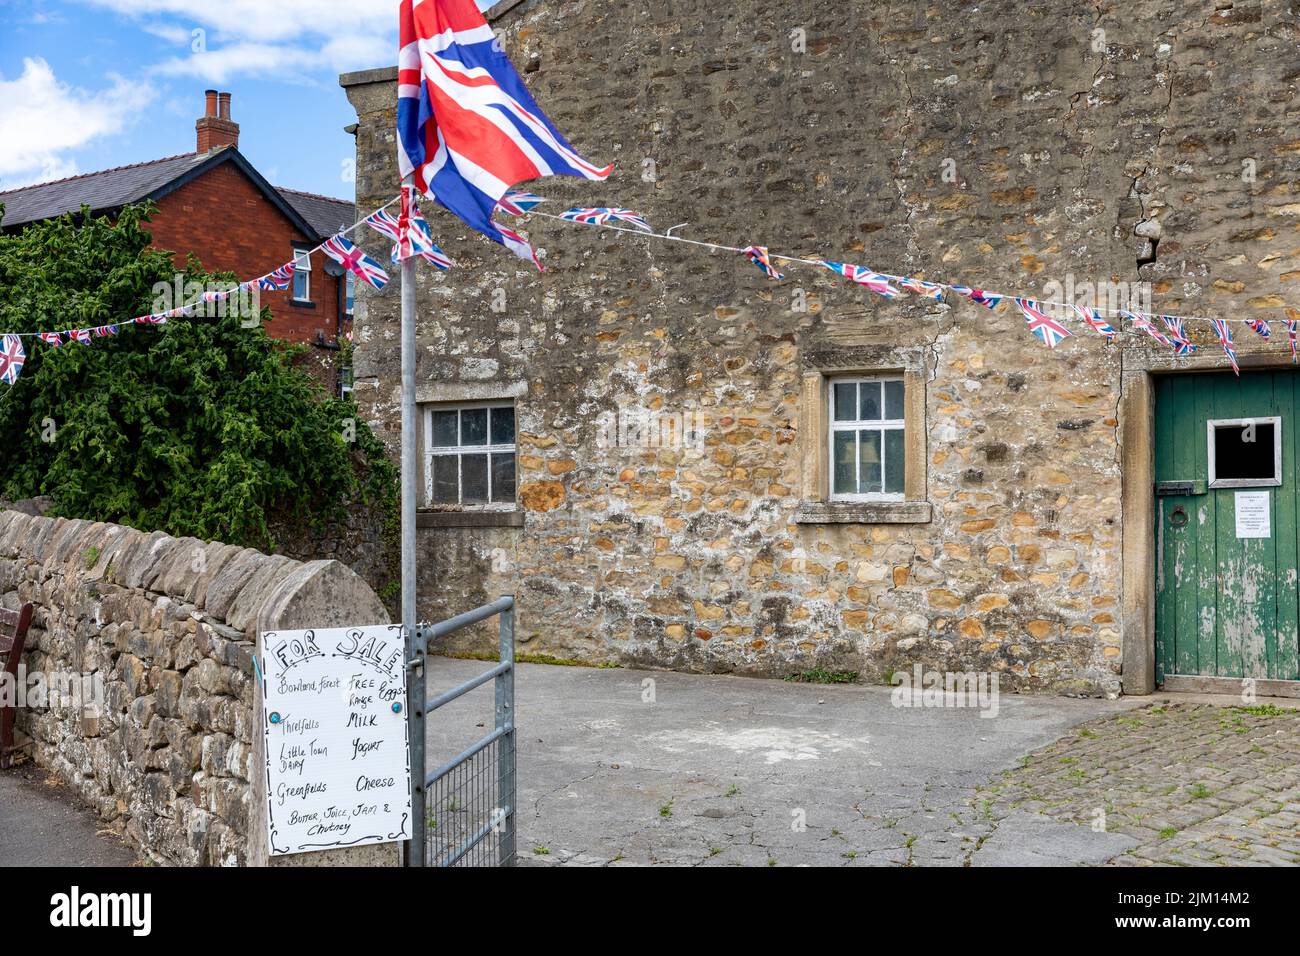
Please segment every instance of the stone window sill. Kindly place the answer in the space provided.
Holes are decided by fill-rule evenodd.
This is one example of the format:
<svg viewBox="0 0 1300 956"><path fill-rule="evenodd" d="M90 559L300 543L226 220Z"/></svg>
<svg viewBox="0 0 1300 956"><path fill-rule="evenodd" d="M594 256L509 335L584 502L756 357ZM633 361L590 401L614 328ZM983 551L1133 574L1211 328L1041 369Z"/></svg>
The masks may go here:
<svg viewBox="0 0 1300 956"><path fill-rule="evenodd" d="M802 502L794 520L799 524L924 524L932 521L932 505L925 501L843 502L808 502Z"/></svg>
<svg viewBox="0 0 1300 956"><path fill-rule="evenodd" d="M524 513L519 509L501 510L485 510L446 511L421 511L417 513L417 528L524 528Z"/></svg>

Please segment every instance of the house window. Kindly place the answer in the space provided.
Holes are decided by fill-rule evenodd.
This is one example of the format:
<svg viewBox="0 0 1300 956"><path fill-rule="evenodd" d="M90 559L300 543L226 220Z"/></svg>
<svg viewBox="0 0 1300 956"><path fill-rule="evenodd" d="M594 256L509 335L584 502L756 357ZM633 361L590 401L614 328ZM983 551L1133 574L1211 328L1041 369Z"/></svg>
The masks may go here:
<svg viewBox="0 0 1300 956"><path fill-rule="evenodd" d="M832 500L902 500L905 489L905 463L904 382L900 376L832 380L829 392L830 402L829 429Z"/></svg>
<svg viewBox="0 0 1300 956"><path fill-rule="evenodd" d="M354 313L355 287L356 278L355 274L350 271L346 273L345 282L345 313L350 316Z"/></svg>
<svg viewBox="0 0 1300 956"><path fill-rule="evenodd" d="M311 260L309 250L295 249L295 268L292 281L292 300L299 302L310 302Z"/></svg>
<svg viewBox="0 0 1300 956"><path fill-rule="evenodd" d="M513 505L515 501L516 475L515 407L508 403L433 405L425 408L425 498L428 505L482 507Z"/></svg>
<svg viewBox="0 0 1300 956"><path fill-rule="evenodd" d="M1280 417L1251 418L1212 420L1207 421L1208 474L1210 488L1270 487L1282 485L1282 421Z"/></svg>

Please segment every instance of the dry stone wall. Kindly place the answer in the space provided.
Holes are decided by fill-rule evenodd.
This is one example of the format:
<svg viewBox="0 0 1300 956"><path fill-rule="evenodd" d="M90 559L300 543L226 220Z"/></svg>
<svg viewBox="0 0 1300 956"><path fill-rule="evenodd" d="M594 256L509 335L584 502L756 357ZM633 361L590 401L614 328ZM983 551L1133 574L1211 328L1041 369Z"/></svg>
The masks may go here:
<svg viewBox="0 0 1300 956"><path fill-rule="evenodd" d="M249 846L259 819L251 815L250 759L257 730L253 655L258 628L388 622L382 603L358 576L336 561L302 562L249 549L82 520L55 519L0 510L0 594L6 607L32 602L34 617L24 661L27 674L78 674L102 689L102 707L28 707L19 710L19 730L31 739L33 759L72 787L152 861L178 865L241 865L263 861L250 858Z"/></svg>

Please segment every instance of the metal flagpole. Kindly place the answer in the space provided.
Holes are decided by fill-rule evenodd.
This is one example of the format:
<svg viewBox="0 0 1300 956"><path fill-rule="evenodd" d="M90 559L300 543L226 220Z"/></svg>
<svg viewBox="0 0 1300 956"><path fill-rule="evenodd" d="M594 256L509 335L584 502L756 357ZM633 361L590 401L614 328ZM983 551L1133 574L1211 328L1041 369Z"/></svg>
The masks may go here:
<svg viewBox="0 0 1300 956"><path fill-rule="evenodd" d="M412 255L401 262L401 494L400 507L401 529L401 609L408 664L408 712L413 733L410 737L410 766L412 778L412 838L407 847L407 866L424 866L426 853L425 764L424 716L425 708L425 641L418 632L416 562L417 452L416 429L416 259Z"/></svg>

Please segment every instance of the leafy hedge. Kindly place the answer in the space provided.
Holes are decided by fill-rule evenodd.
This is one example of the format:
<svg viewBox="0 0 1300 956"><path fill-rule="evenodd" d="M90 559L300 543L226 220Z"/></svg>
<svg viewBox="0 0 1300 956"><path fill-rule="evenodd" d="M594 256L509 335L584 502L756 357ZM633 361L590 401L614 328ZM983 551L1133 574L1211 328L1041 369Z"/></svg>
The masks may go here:
<svg viewBox="0 0 1300 956"><path fill-rule="evenodd" d="M0 495L11 499L46 494L54 498L56 513L263 548L274 547L271 517L338 518L349 502L381 500L390 510L396 503L397 472L350 402L330 398L293 359L305 349L272 341L262 326L243 328L238 317L173 319L161 326L131 326L128 319L154 309L154 284L175 282L172 255L150 247L147 206L126 208L113 223L83 210L0 237L0 330L31 332L122 323L119 335L54 349L26 338L27 363L16 386L0 385ZM183 279L206 283L222 277L207 275L192 258Z"/></svg>

